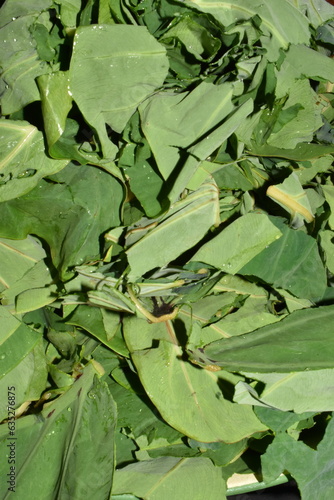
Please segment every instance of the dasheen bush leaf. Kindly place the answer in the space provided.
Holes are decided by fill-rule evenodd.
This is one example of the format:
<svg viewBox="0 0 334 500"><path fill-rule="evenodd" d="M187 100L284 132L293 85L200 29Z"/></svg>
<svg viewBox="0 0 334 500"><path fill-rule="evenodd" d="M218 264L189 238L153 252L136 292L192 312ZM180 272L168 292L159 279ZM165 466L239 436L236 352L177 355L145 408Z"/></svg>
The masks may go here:
<svg viewBox="0 0 334 500"><path fill-rule="evenodd" d="M83 498L88 494L93 499L107 498L110 494L114 463L114 432L116 420L116 411L115 404L105 382L98 379L101 373L96 369L98 365L93 362L86 367L81 376L68 391L52 402L37 416L31 415L21 418L16 424L16 438L21 442L20 453L16 462L17 494L22 495L29 500L38 497L51 498L55 492L64 499ZM8 427L4 424L0 429L0 443L7 442L8 436ZM2 475L7 469L7 462L3 461L1 467ZM10 498L12 492L6 491L4 498ZM42 473L44 478L43 482L38 480ZM95 415L100 414L97 422Z"/></svg>
<svg viewBox="0 0 334 500"><path fill-rule="evenodd" d="M203 348L198 349L194 354L196 359L203 364L213 364L232 371L253 372L289 372L333 368L334 339L332 333L334 321L334 306L323 306L316 308L312 308L296 311L277 323L259 329L250 333L216 341Z"/></svg>
<svg viewBox="0 0 334 500"><path fill-rule="evenodd" d="M198 190L190 194L184 199L174 204L171 208L160 220L157 226L150 231L127 250L127 256L131 268L130 277L134 278L142 275L156 267L160 266L164 266L181 255L185 251L192 247L201 240L211 227L219 223L219 216L218 191L215 183L208 183L202 185ZM176 234L183 234L176 246L174 238Z"/></svg>
<svg viewBox="0 0 334 500"><path fill-rule="evenodd" d="M228 82L218 86L204 82L193 91L185 94L161 93L153 96L142 104L139 109L141 117L143 131L152 149L162 176L167 179L182 158L182 151L195 144L220 123L233 109L232 97L233 87ZM161 113L165 118L161 121Z"/></svg>
<svg viewBox="0 0 334 500"><path fill-rule="evenodd" d="M320 497L325 500L330 500L332 494L334 482L332 473L333 471L330 447L328 447L328 442L332 442L334 438L334 421L332 417L328 423L324 437L315 450L304 443L296 440L291 436L286 433L278 433L273 442L269 447L262 459L264 477L266 480L276 478L283 470L289 472L298 483L298 487L302 496L303 500L311 500L316 497ZM308 473L310 466L313 474ZM299 457L298 461L294 457Z"/></svg>
<svg viewBox="0 0 334 500"><path fill-rule="evenodd" d="M16 408L27 401L38 400L45 387L47 379L47 370L43 347L43 340L41 335L37 332L33 330L9 313L5 307L1 305L0 310L1 326L2 324L0 343L1 352L0 359L0 390L7 394L9 387L14 387L15 396L14 400ZM7 399L3 398L0 405L0 421L8 417L8 404Z"/></svg>
<svg viewBox="0 0 334 500"><path fill-rule="evenodd" d="M17 1L12 2L7 1L2 12L0 26L1 39L3 42L0 57L0 64L2 68L2 74L0 84L1 105L3 114L8 115L21 110L21 108L35 101L39 100L39 93L35 78L48 71L46 63L39 58L35 41L30 29L40 14L52 5L51 0L41 1L27 0L23 9Z"/></svg>
<svg viewBox="0 0 334 500"><path fill-rule="evenodd" d="M324 0L119 0L6 0L0 8L0 105L0 322L0 446L5 457L0 466L4 482L1 499L12 497L11 484L20 498L163 500L169 498L217 499L286 480L287 472L295 478L303 498L333 498L332 430L334 355L333 337L334 209L333 165L334 147L334 7ZM235 480L250 482L236 492ZM12 454L17 442L14 467L7 460Z"/></svg>
<svg viewBox="0 0 334 500"><path fill-rule="evenodd" d="M120 207L123 197L123 189L121 184L109 174L91 166L77 166L70 164L65 172L59 178L59 183L49 183L44 181L27 195L7 202L0 205L1 220L0 225L1 233L7 237L16 239L24 238L30 233L34 234L47 241L50 247L53 264L57 267L64 277L68 275L68 267L80 264L88 258L96 258L99 252L100 246L99 237L101 233L119 224L120 220ZM110 205L105 205L105 199L109 199ZM19 213L20 223L16 223Z"/></svg>
<svg viewBox="0 0 334 500"><path fill-rule="evenodd" d="M326 285L326 272L318 251L316 240L300 230L294 230L280 223L280 219L271 218L272 221L277 224L281 231L282 237L278 240L273 242L264 249L244 266L238 271L244 275L256 276L272 284L276 287L285 289L298 297L305 298L313 300L321 298L325 291ZM316 276L316 279L312 279L311 276ZM262 265L265 261L266 265Z"/></svg>
<svg viewBox="0 0 334 500"><path fill-rule="evenodd" d="M203 245L193 257L192 260L206 263L232 274L236 273L255 256L261 252L271 243L281 237L282 233L270 220L266 214L249 213L239 218L224 229L216 236L208 242Z"/></svg>
<svg viewBox="0 0 334 500"><path fill-rule="evenodd" d="M182 360L182 350L177 343L175 334L171 322L162 323L161 326L145 324L144 320L136 319L129 319L125 325L125 338L142 383L148 395L165 420L172 426L193 439L205 442L223 441L229 443L239 441L254 432L264 431L265 427L259 422L252 411L250 406L236 405L225 399L219 388L219 380L215 374L206 370L202 371L190 363ZM159 347L149 349L146 347L152 337L160 339ZM141 339L134 333L140 329L142 333Z"/></svg>
<svg viewBox="0 0 334 500"><path fill-rule="evenodd" d="M240 404L250 404L275 408L285 411L300 413L307 411L313 411L317 412L326 411L333 411L334 407L332 394L334 383L334 375L332 369L321 369L313 371L306 371L283 373L279 373L247 374L247 376L263 383L263 389L258 391L252 386L239 381L236 387L234 400Z"/></svg>
<svg viewBox="0 0 334 500"><path fill-rule="evenodd" d="M0 261L7 264L1 267L0 282L2 291L11 288L13 285L21 280L25 274L35 266L39 262L47 256L42 246L31 236L29 236L25 239L15 240L0 238Z"/></svg>
<svg viewBox="0 0 334 500"><path fill-rule="evenodd" d="M39 182L44 177L54 174L62 169L68 164L68 160L53 160L47 156L44 146L43 134L35 127L24 121L1 120L0 125L0 152L1 156L0 165L0 202L16 198L25 194L32 190Z"/></svg>
<svg viewBox="0 0 334 500"><path fill-rule="evenodd" d="M251 18L260 12L262 22L259 27L263 32L261 39L262 43L268 52L269 61L278 59L278 52L280 47L287 49L290 43L308 43L310 36L306 17L301 16L297 9L286 0L282 0L279 4L274 0L269 0L264 4L250 0L241 0L237 3L229 1L211 3L209 0L196 0L190 3L201 11L209 13L224 26L243 20Z"/></svg>
<svg viewBox="0 0 334 500"><path fill-rule="evenodd" d="M219 473L219 469L215 468L210 460L206 458L188 458L180 459L172 457L161 457L157 459L140 462L135 464L129 465L115 473L114 490L115 494L133 493L139 496L145 500L167 500L172 497L182 481L183 489L182 497L186 500L199 500L204 497L211 500L215 500L218 496L224 500L225 496L225 483L222 477Z"/></svg>
<svg viewBox="0 0 334 500"><path fill-rule="evenodd" d="M105 127L107 123L115 132L121 132L126 123L142 100L152 93L161 86L167 73L168 63L164 48L150 35L145 27L121 25L93 25L78 28L75 35L73 53L70 69L70 92L86 120L95 130L99 136L105 156L113 158L118 150L108 138Z"/></svg>

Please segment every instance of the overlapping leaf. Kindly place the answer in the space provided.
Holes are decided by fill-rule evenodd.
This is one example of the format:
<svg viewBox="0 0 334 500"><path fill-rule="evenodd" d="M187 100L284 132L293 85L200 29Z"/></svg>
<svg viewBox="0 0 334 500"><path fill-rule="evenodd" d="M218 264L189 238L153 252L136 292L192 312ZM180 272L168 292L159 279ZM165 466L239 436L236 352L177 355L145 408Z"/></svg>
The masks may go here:
<svg viewBox="0 0 334 500"><path fill-rule="evenodd" d="M3 117L0 124L0 276L2 331L0 354L2 403L0 433L3 456L8 455L7 392L14 385L17 435L16 482L18 496L77 498L189 498L225 498L225 478L255 480L254 472L263 475L262 487L287 470L297 481L303 498L332 494L330 451L333 372L333 182L334 64L333 7L323 0L155 1L6 0L1 9L0 33L2 37L0 95ZM6 461L0 467L4 478L8 472ZM4 499L12 494L1 488Z"/></svg>
<svg viewBox="0 0 334 500"><path fill-rule="evenodd" d="M86 367L80 379L65 393L58 399L48 405L38 416L32 415L20 419L16 427L15 437L21 442L20 451L16 464L16 474L17 482L16 493L32 499L37 495L51 498L56 493L64 498L84 498L87 493L93 498L108 497L111 488L114 460L114 434L116 414L115 404L105 384L97 378L101 375L93 363ZM2 444L7 441L7 424L0 429L0 440ZM7 469L7 461L2 461L2 472L5 476ZM4 498L10 498L11 493L8 489L4 494ZM97 412L100 416L98 422L94 422ZM43 483L39 480L41 473L44 477Z"/></svg>
<svg viewBox="0 0 334 500"><path fill-rule="evenodd" d="M185 251L192 247L202 239L209 229L219 223L218 189L214 183L207 183L184 199L176 203L160 220L157 226L149 232L127 250L127 256L131 268L130 279L138 277L155 268L164 266L181 255ZM174 234L183 234L176 246L174 239Z"/></svg>
<svg viewBox="0 0 334 500"><path fill-rule="evenodd" d="M140 102L162 85L167 72L168 64L164 49L147 31L144 27L135 27L120 25L93 25L79 28L75 34L74 47L69 76L70 80L69 86L70 92L88 123L96 130L102 145L104 155L113 159L117 151L116 146L109 140L105 127L107 123L115 132L121 132Z"/></svg>
<svg viewBox="0 0 334 500"><path fill-rule="evenodd" d="M308 370L317 370L327 368L333 368L333 360L334 342L332 332L334 317L334 311L333 306L323 306L315 309L308 309L296 311L276 324L267 326L248 334L236 336L214 342L204 348L199 348L194 354L196 360L203 364L213 364L232 371L253 372L290 372ZM322 325L320 330L318 324Z"/></svg>

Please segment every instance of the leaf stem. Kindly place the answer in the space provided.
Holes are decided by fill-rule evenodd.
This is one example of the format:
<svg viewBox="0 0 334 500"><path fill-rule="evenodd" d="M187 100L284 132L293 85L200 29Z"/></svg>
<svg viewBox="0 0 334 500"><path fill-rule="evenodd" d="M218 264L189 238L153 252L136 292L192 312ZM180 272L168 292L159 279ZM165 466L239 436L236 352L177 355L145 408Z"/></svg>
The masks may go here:
<svg viewBox="0 0 334 500"><path fill-rule="evenodd" d="M139 311L146 317L149 322L154 323L165 322L171 320L175 318L178 312L179 308L175 307L173 311L171 313L160 316L159 317L155 316L146 309L140 302L134 293L131 286L129 285L128 284L127 289L128 293L131 299Z"/></svg>

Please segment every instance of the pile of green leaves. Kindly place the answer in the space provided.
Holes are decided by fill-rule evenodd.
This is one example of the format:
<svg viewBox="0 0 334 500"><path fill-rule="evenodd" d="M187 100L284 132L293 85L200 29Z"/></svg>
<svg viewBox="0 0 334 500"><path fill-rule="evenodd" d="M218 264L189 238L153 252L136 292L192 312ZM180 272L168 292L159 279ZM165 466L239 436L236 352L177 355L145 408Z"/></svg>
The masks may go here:
<svg viewBox="0 0 334 500"><path fill-rule="evenodd" d="M17 421L16 498L103 499L187 500L220 499L241 490L232 486L238 474L255 474L259 487L294 477L304 500L333 498L334 394L334 179L333 86L334 8L323 0L228 0L6 0L0 11L1 54L0 187L0 287L1 297L0 394L0 439L3 457L8 450L7 389L15 386ZM6 479L8 462L0 460L0 475ZM4 479L2 498L11 498Z"/></svg>

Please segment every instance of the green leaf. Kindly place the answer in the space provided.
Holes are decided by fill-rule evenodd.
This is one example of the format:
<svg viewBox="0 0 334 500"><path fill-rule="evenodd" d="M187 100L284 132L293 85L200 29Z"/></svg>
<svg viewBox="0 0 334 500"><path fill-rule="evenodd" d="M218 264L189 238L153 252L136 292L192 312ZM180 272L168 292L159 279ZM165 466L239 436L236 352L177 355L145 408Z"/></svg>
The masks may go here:
<svg viewBox="0 0 334 500"><path fill-rule="evenodd" d="M180 20L176 19L176 21L159 40L168 42L171 39L177 38L186 48L188 52L189 52L195 56L197 60L201 61L211 59L217 52L221 46L220 40L212 35L209 30L208 30L194 19L189 14L183 16Z"/></svg>
<svg viewBox="0 0 334 500"><path fill-rule="evenodd" d="M83 328L99 340L105 345L112 348L112 338L116 335L120 322L120 318L118 314L107 311L108 317L105 319L103 310L99 308L85 305L79 305L66 319L67 324L75 325ZM66 305L64 311L66 315Z"/></svg>
<svg viewBox="0 0 334 500"><path fill-rule="evenodd" d="M307 195L302 186L296 174L293 173L285 179L283 183L271 186L267 189L267 195L279 204L291 214L292 220L292 224L299 226L303 223L303 219L310 223L314 220L311 207Z"/></svg>
<svg viewBox="0 0 334 500"><path fill-rule="evenodd" d="M219 86L204 82L185 95L165 93L157 94L140 106L142 128L155 157L160 172L164 179L172 178L173 187L169 195L170 200L175 202L196 172L198 165L217 149L236 129L242 120L252 112L253 104L250 99L240 107L235 107L232 102L233 86L226 82ZM164 121L160 120L163 113Z"/></svg>
<svg viewBox="0 0 334 500"><path fill-rule="evenodd" d="M113 159L117 151L116 147L108 138L105 126L107 124L117 132L121 132L131 116L142 101L161 86L167 73L167 61L165 50L148 32L144 27L120 25L95 25L91 26L83 26L77 29L74 39L73 53L70 68L70 92L87 122L94 128L98 135L105 157Z"/></svg>
<svg viewBox="0 0 334 500"><path fill-rule="evenodd" d="M160 93L145 101L139 108L141 119L142 128L155 157L160 171L164 179L168 178L182 158L182 151L195 144L220 124L234 108L232 101L233 86L227 82L219 86L204 82L190 92L182 93ZM164 119L160 120L163 114Z"/></svg>
<svg viewBox="0 0 334 500"><path fill-rule="evenodd" d="M55 3L60 6L60 15L62 23L66 27L75 27L77 22L77 17L81 8L81 0L56 0Z"/></svg>
<svg viewBox="0 0 334 500"><path fill-rule="evenodd" d="M115 404L105 382L98 380L98 365L92 361L84 370L82 375L67 392L46 406L41 413L24 417L16 422L15 436L20 444L20 453L17 452L15 466L16 480L15 491L17 495L23 496L28 500L38 498L52 498L56 495L65 499L75 498L80 499L88 498L95 499L108 498L111 488L114 463L114 433L116 417ZM8 442L8 427L6 423L0 426L0 443L3 448ZM1 473L5 478L8 471L8 461L1 461ZM11 492L7 491L3 499L10 498ZM44 481L39 481L42 474Z"/></svg>
<svg viewBox="0 0 334 500"><path fill-rule="evenodd" d="M329 225L331 229L334 229L334 186L322 186L322 189L327 202L329 204L331 211L328 221Z"/></svg>
<svg viewBox="0 0 334 500"><path fill-rule="evenodd" d="M1 290L5 290L13 287L14 284L20 282L24 275L46 256L45 252L41 245L31 236L29 236L25 239L16 241L14 240L2 238L0 240L0 262L6 262L6 266L1 267L0 282Z"/></svg>
<svg viewBox="0 0 334 500"><path fill-rule="evenodd" d="M228 314L220 320L205 327L203 331L202 338L205 344L222 337L224 338L247 333L254 330L281 320L283 316L278 316L269 312L268 309L268 296L263 297L251 297L247 298L244 304L238 310L232 309L233 314Z"/></svg>
<svg viewBox="0 0 334 500"><path fill-rule="evenodd" d="M29 269L25 273L21 278L14 282L12 286L1 294L2 304L10 307L10 311L17 314L24 312L37 309L53 302L57 297L57 286L52 284L52 278L49 270L44 261L39 261ZM25 240L20 240L16 243L19 243Z"/></svg>
<svg viewBox="0 0 334 500"><path fill-rule="evenodd" d="M308 370L316 370L334 367L333 357L334 345L332 330L334 322L334 306L323 306L317 308L313 308L296 311L277 323L272 325L266 326L250 333L216 341L203 348L198 349L193 355L202 364L213 364L232 371L269 373L267 372L277 372L281 373ZM319 324L323 325L320 329Z"/></svg>
<svg viewBox="0 0 334 500"><path fill-rule="evenodd" d="M0 202L10 200L26 194L30 191L39 183L42 178L60 171L68 164L68 160L54 160L49 158L45 153L43 134L35 127L25 121L1 120L0 125L0 153L1 157L0 166Z"/></svg>
<svg viewBox="0 0 334 500"><path fill-rule="evenodd" d="M129 179L130 189L140 203L148 217L153 217L161 212L162 206L159 200L159 195L163 185L163 180L159 174L152 166L151 151L145 139L142 139L144 145L139 145L135 146L133 143L127 144L123 150L119 165L123 167L126 178Z"/></svg>
<svg viewBox="0 0 334 500"><path fill-rule="evenodd" d="M236 273L253 258L260 253L271 243L281 237L282 233L270 220L265 214L250 213L240 217L225 228L216 236L208 242L204 244L192 258L192 260L206 263L232 274Z"/></svg>
<svg viewBox="0 0 334 500"><path fill-rule="evenodd" d="M324 0L27 0L6 0L0 8L0 96L3 118L0 122L0 394L0 446L5 460L0 463L5 498L11 498L10 481L14 474L17 498L155 500L169 498L216 499L285 481L289 472L296 480L305 498L332 498L332 430L320 441L333 410L334 365L333 326L334 319L333 184L334 62L333 7ZM15 443L15 464L8 463ZM15 419L7 411L15 406ZM247 486L234 487L241 479Z"/></svg>
<svg viewBox="0 0 334 500"><path fill-rule="evenodd" d="M267 141L269 145L279 148L293 149L300 142L312 141L314 133L322 126L321 109L316 103L317 96L311 87L310 83L307 79L301 80L295 80L288 87L282 75L283 84L280 93L277 88L276 93L278 98L284 97L288 92L288 97L282 109L282 112L288 112L289 108L291 111L290 118L278 131L273 130Z"/></svg>
<svg viewBox="0 0 334 500"><path fill-rule="evenodd" d="M248 377L254 379L262 384L262 390L259 384L254 383L251 385L240 382L236 385L234 400L240 404L250 404L270 407L286 411L293 411L297 413L302 413L308 411L320 412L325 411L333 411L334 407L332 395L334 383L334 369L321 369L314 371L308 371L281 373L247 374Z"/></svg>
<svg viewBox="0 0 334 500"><path fill-rule="evenodd" d="M289 48L280 69L280 74L284 77L284 81L278 82L278 87L283 86L286 88L294 79L307 77L313 80L324 81L334 81L334 61L324 54L304 45L296 45L292 44ZM322 3L322 9L325 7Z"/></svg>
<svg viewBox="0 0 334 500"><path fill-rule="evenodd" d="M0 377L3 377L17 366L37 344L41 337L39 333L33 330L13 316L4 306L0 307L1 322L3 326L0 339L2 353L0 359Z"/></svg>
<svg viewBox="0 0 334 500"><path fill-rule="evenodd" d="M147 437L150 442L154 440L163 439L171 443L179 440L182 435L176 430L171 427L157 415L156 410L145 393L137 376L131 371L129 377L129 370L124 370L124 374L128 382L131 380L131 385L130 389L126 389L117 383L111 382L109 386L119 410L118 413L118 426L122 429L125 434L137 441L137 439ZM111 375L114 377L114 369ZM134 392L135 388L139 393Z"/></svg>
<svg viewBox="0 0 334 500"><path fill-rule="evenodd" d="M216 225L219 217L218 193L215 184L211 183L207 183L202 185L198 190L188 195L185 199L175 203L167 213L160 219L159 224L145 235L137 242L126 251L131 270L129 277L131 279L140 276L158 266L164 266L200 241L212 226ZM175 244L175 239L176 235L182 235L177 244Z"/></svg>
<svg viewBox="0 0 334 500"><path fill-rule="evenodd" d="M326 265L329 270L333 275L334 273L334 245L333 241L334 237L334 232L329 230L325 230L320 233L321 242L321 246L325 254Z"/></svg>
<svg viewBox="0 0 334 500"><path fill-rule="evenodd" d="M299 163L299 169L295 172L303 186L313 179L316 175L321 173L326 172L331 168L332 160L333 160L331 155L327 155L327 156L308 161L303 162Z"/></svg>
<svg viewBox="0 0 334 500"><path fill-rule="evenodd" d="M28 0L23 3L19 0L12 0L8 1L5 1L1 9L1 18L2 24L6 24L10 22L13 17L26 16L29 14L39 14L45 10L51 7L52 2L47 0Z"/></svg>
<svg viewBox="0 0 334 500"><path fill-rule="evenodd" d="M43 342L40 334L33 330L10 314L5 307L0 306L0 317L2 326L0 340L0 389L2 393L7 394L8 388L14 386L15 398L15 408L17 408L26 401L38 400L45 387L47 379L47 371L43 348ZM0 408L0 419L1 421L8 416L8 404L6 398L2 398Z"/></svg>
<svg viewBox="0 0 334 500"><path fill-rule="evenodd" d="M333 19L333 8L331 2L325 3L321 0L288 0L292 3L303 13L308 17L313 26L318 27L316 26L321 25L326 21Z"/></svg>
<svg viewBox="0 0 334 500"><path fill-rule="evenodd" d="M239 125L241 120L245 120L248 115L253 111L253 103L251 98L239 107L234 110L235 112L229 116L226 120L208 135L194 145L189 148L189 154L181 171L169 195L170 200L177 199L196 173L199 164L208 157L226 140L232 135Z"/></svg>
<svg viewBox="0 0 334 500"><path fill-rule="evenodd" d="M11 364L11 369L5 374L1 373L0 380L0 390L2 394L8 394L9 388L12 387L11 392L15 395L11 400L15 403L12 409L17 409L22 405L27 405L32 401L38 401L47 384L48 373L44 350L44 343L42 338L36 334L36 341L34 345L29 345L27 341L23 341L25 352L17 353L17 355L10 360ZM13 347L18 350L18 344L23 342L21 335L26 334L30 331L21 327L16 330L12 342L7 341L1 344L1 351L6 350L0 357L0 362L1 370L5 370L5 359L13 354L9 348ZM1 399L0 408L0 420L8 419L8 403L5 397ZM3 313L1 311L2 321L5 331L7 330L7 323Z"/></svg>
<svg viewBox="0 0 334 500"><path fill-rule="evenodd" d="M269 447L262 459L264 479L267 480L278 477L280 473L286 470L292 475L297 482L303 500L311 500L315 498L320 498L324 500L330 500L332 496L333 486L333 472L331 446L334 440L334 420L332 417L327 426L326 432L324 437L315 450L306 445L301 441L297 441L286 433L279 433Z"/></svg>
<svg viewBox="0 0 334 500"><path fill-rule="evenodd" d="M16 298L16 313L20 314L35 310L50 304L54 302L58 297L56 285L51 285L46 287L40 287L22 291Z"/></svg>
<svg viewBox="0 0 334 500"><path fill-rule="evenodd" d="M215 468L210 460L205 458L188 458L180 459L172 457L163 457L153 460L144 461L129 465L121 469L116 471L115 476L113 490L113 494L118 494L131 493L145 500L167 500L171 498L182 482L182 498L185 500L200 500L204 498L210 500L214 500L218 498L225 499L225 483L218 468Z"/></svg>
<svg viewBox="0 0 334 500"><path fill-rule="evenodd" d="M125 324L125 338L141 381L148 395L164 419L172 426L181 432L198 441L206 442L223 441L229 443L241 440L253 433L266 430L255 417L251 407L236 405L225 399L219 387L219 380L214 373L201 369L182 359L182 349L177 343L174 330L171 322L151 325L141 319L129 319ZM160 340L158 347L148 348L152 338ZM137 332L142 331L139 338ZM221 424L223 418L224 425Z"/></svg>
<svg viewBox="0 0 334 500"><path fill-rule="evenodd" d="M261 38L262 45L267 49L267 56L270 61L275 60L278 58L280 48L287 49L290 43L303 43L308 44L310 36L307 19L303 16L301 16L299 11L286 0L282 0L278 3L274 0L267 0L265 4L258 1L248 0L241 0L237 3L229 1L219 2L212 2L209 0L195 0L190 3L186 1L186 4L197 8L201 11L209 13L224 26L228 26L234 23L259 15L261 19L260 29L264 32Z"/></svg>
<svg viewBox="0 0 334 500"><path fill-rule="evenodd" d="M78 148L73 138L72 145L64 135L66 127L66 121L68 114L72 107L72 98L68 91L69 85L69 77L68 72L59 72L51 73L39 77L37 81L41 95L41 100L45 131L47 138L49 150L49 154L54 158L65 157L69 159L75 159L82 162L82 157L77 150Z"/></svg>
<svg viewBox="0 0 334 500"><path fill-rule="evenodd" d="M224 165L212 164L217 166L213 173L213 177L217 183L218 187L221 189L240 189L244 191L247 191L253 188L253 185L249 179L245 175L243 171L238 164L234 163L235 164L228 164ZM207 164L208 162L202 162Z"/></svg>
<svg viewBox="0 0 334 500"><path fill-rule="evenodd" d="M325 291L327 283L326 272L320 257L316 240L300 230L291 229L287 226L281 223L279 219L270 218L280 228L282 236L279 240L275 241L265 248L244 266L238 271L244 275L256 276L276 287L285 289L298 297L313 300L321 298ZM312 279L313 276L317 276L316 280ZM263 262L266 262L266 266L263 266Z"/></svg>
<svg viewBox="0 0 334 500"><path fill-rule="evenodd" d="M120 183L109 174L93 167L83 166L79 167L71 164L59 177L60 184L43 182L27 195L0 205L1 220L0 225L0 234L6 237L15 238L25 238L27 234L32 233L46 240L50 247L53 263L59 270L63 278L69 277L73 274L68 271L69 267L80 264L89 259L93 259L99 256L100 246L99 237L104 232L120 223L120 207L123 197L123 189ZM105 199L109 200L110 204L106 205ZM15 222L19 216L20 223Z"/></svg>
<svg viewBox="0 0 334 500"><path fill-rule="evenodd" d="M322 157L326 155L334 154L334 146L328 145L311 144L307 143L298 143L294 149L285 149L266 144L261 146L256 144L252 143L250 150L250 154L257 156L264 157L271 157L284 158L299 161L311 160Z"/></svg>
<svg viewBox="0 0 334 500"><path fill-rule="evenodd" d="M255 409L255 410L258 417L269 427L277 433L279 432L283 432L288 429L300 422L306 420L311 419L314 414L315 413L309 412L298 414L291 412L286 412L274 410L273 408L267 408L259 407Z"/></svg>
<svg viewBox="0 0 334 500"><path fill-rule="evenodd" d="M190 439L188 440L190 447L199 449L204 457L210 458L217 467L225 466L230 463L233 463L240 455L240 453L246 449L248 440L246 439L240 441L236 443L228 444L220 442L212 443L203 443Z"/></svg>
<svg viewBox="0 0 334 500"><path fill-rule="evenodd" d="M31 32L31 28L39 14L51 7L52 3L50 0L43 1L39 0L28 0L23 8L17 0L11 2L7 0L1 11L0 34L3 42L2 49L0 56L0 65L2 69L0 84L1 105L3 115L8 115L19 110L23 107L32 102L39 100L39 94L35 79L38 76L47 72L48 68L45 62L39 59L36 47L36 42Z"/></svg>

